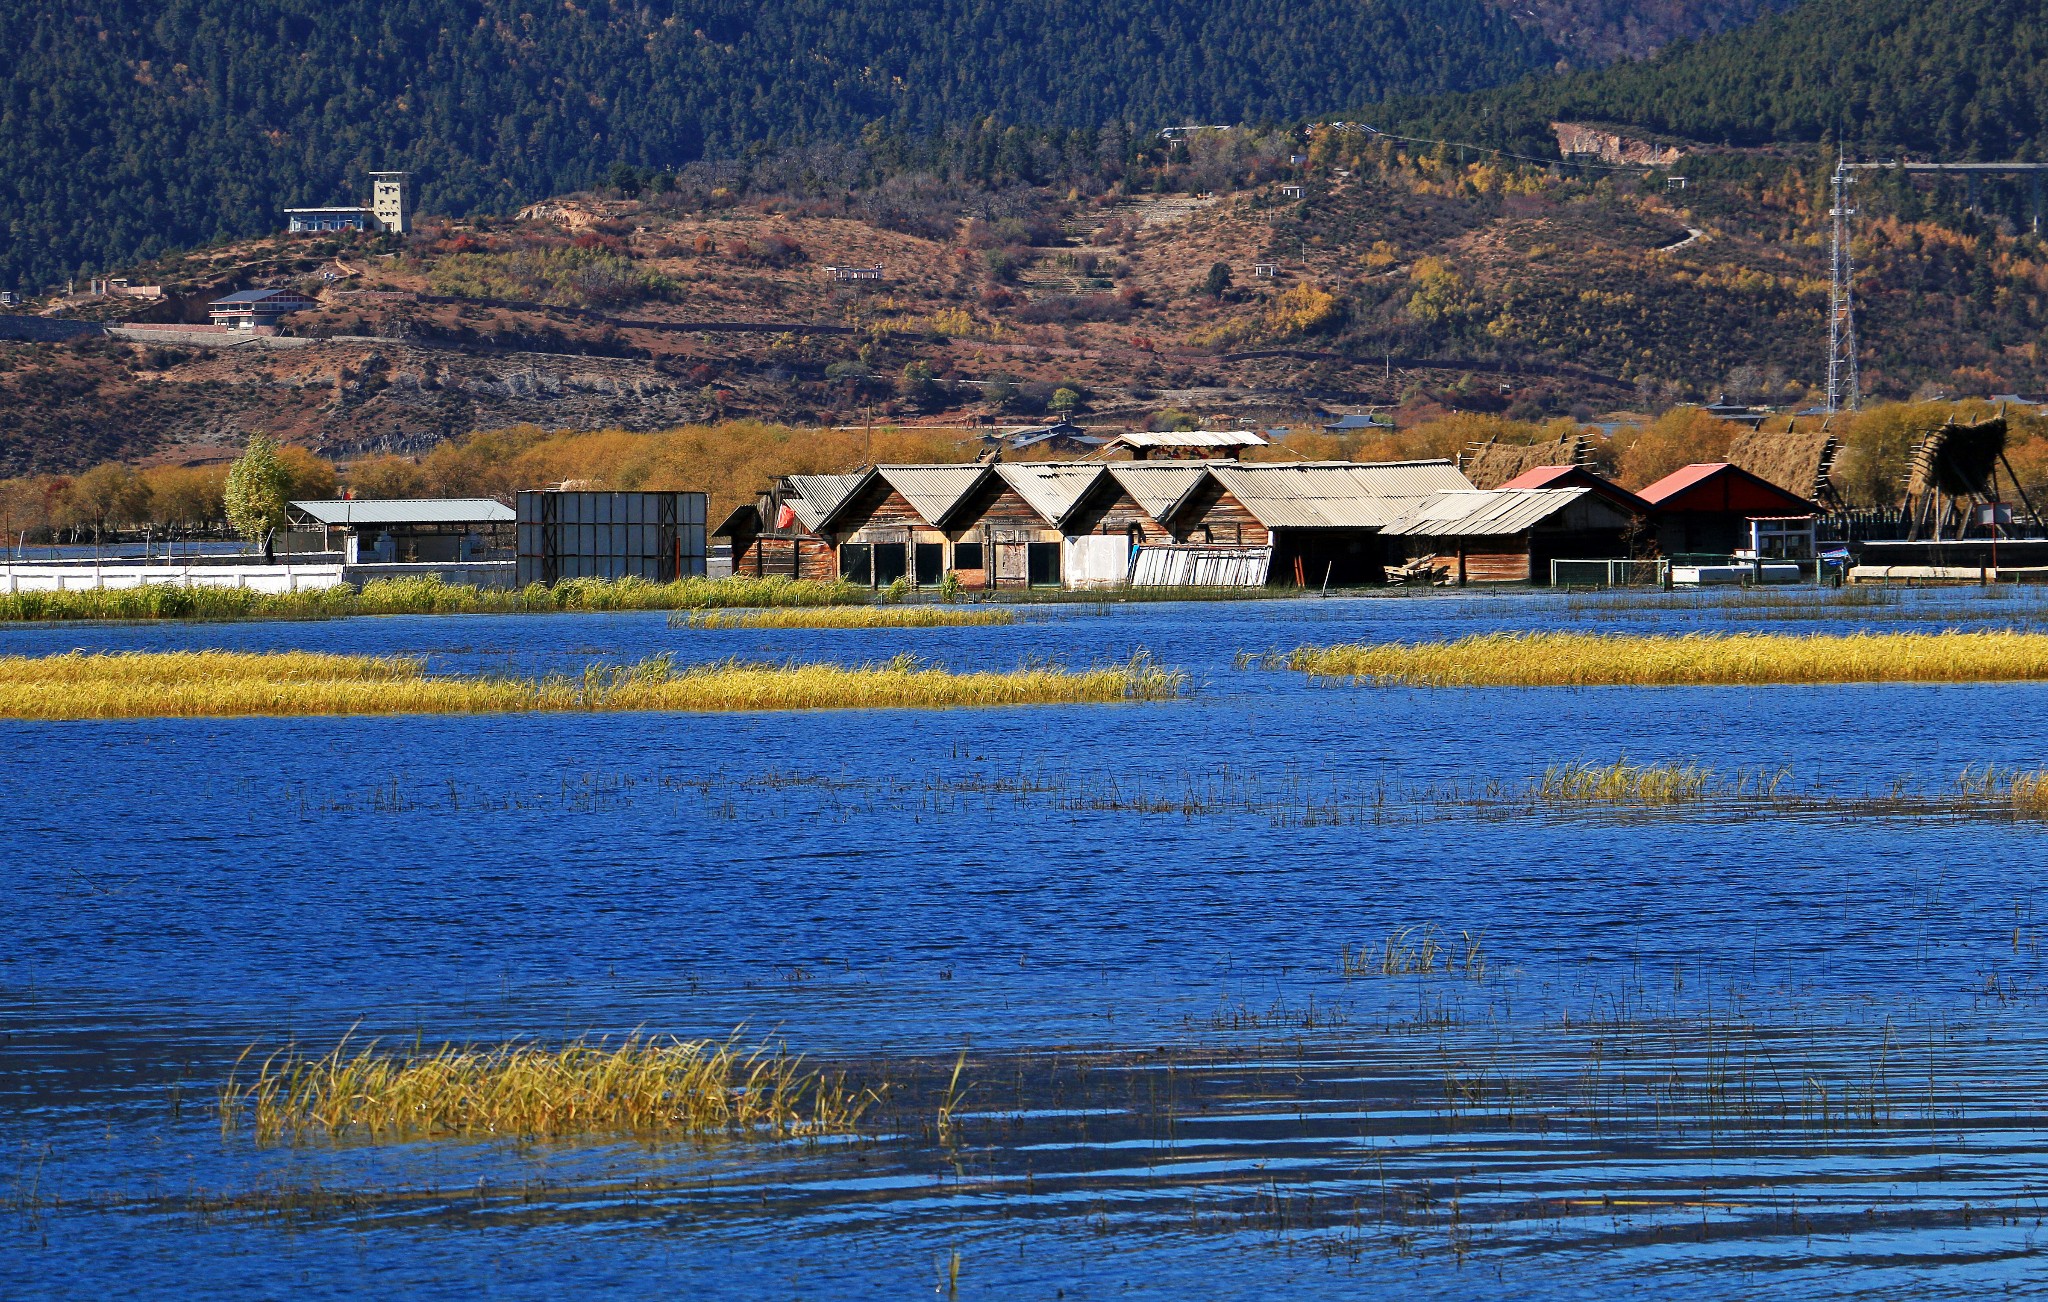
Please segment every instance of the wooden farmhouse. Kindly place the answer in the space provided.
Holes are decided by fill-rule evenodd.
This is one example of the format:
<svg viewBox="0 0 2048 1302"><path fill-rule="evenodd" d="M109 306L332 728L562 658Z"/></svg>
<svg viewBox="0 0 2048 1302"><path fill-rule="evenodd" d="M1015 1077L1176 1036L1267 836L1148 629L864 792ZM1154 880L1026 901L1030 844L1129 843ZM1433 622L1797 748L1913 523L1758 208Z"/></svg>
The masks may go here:
<svg viewBox="0 0 2048 1302"><path fill-rule="evenodd" d="M1529 472L1543 484L1480 492L1448 459L1372 464L1342 462L1248 463L1213 455L1194 459L876 466L853 474L784 476L714 532L731 541L735 574L835 580L881 589L901 580L920 589L952 581L966 589L1196 583L1191 575L1228 574L1215 582L1344 587L1384 582L1387 566L1427 556L1465 582L1548 582L1553 559L1612 559L1633 556L1648 508L1639 499L1579 468L1560 466Z"/></svg>
<svg viewBox="0 0 2048 1302"><path fill-rule="evenodd" d="M1569 488L1463 490L1439 493L1384 530L1393 550L1403 551L1407 560L1429 558L1435 568L1449 570L1459 583L1549 583L1551 560L1626 558L1638 517L1591 487Z"/></svg>
<svg viewBox="0 0 2048 1302"><path fill-rule="evenodd" d="M1702 555L1727 556L1750 545L1751 521L1809 521L1820 509L1811 501L1731 463L1696 463L1685 467L1643 489L1639 495L1652 509L1660 548L1665 556Z"/></svg>
<svg viewBox="0 0 2048 1302"><path fill-rule="evenodd" d="M1305 586L1353 586L1384 581L1386 550L1381 534L1408 511L1438 493L1470 488L1469 482L1448 459L1372 464L1344 462L1216 464L1167 520L1170 528L1182 542L1272 546L1270 581Z"/></svg>

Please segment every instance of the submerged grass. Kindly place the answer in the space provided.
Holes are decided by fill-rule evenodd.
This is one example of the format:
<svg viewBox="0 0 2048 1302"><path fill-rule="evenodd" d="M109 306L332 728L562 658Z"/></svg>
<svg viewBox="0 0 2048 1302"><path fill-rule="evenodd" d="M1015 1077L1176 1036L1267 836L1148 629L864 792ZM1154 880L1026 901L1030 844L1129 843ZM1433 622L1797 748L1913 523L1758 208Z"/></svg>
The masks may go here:
<svg viewBox="0 0 2048 1302"><path fill-rule="evenodd" d="M1699 766L1664 763L1636 765L1623 758L1607 765L1575 762L1549 767L1538 782L1536 793L1543 800L1659 804L1701 800L1711 792L1714 773Z"/></svg>
<svg viewBox="0 0 2048 1302"><path fill-rule="evenodd" d="M315 1136L399 1139L434 1136L524 1136L548 1138L599 1133L693 1137L753 1134L780 1136L850 1133L876 1095L801 1068L801 1059L765 1048L744 1051L733 1041L644 1040L634 1035L616 1046L579 1040L556 1049L516 1043L484 1049L446 1045L430 1053L381 1053L373 1043L351 1054L344 1043L320 1058L286 1051L264 1059L247 1080L240 1075L247 1052L219 1094L223 1131L235 1134L245 1121L261 1143Z"/></svg>
<svg viewBox="0 0 2048 1302"><path fill-rule="evenodd" d="M891 606L835 606L831 607L677 612L670 617L669 626L705 629L885 629L1009 625L1015 623L1015 612L1006 609L974 610L940 606Z"/></svg>
<svg viewBox="0 0 2048 1302"><path fill-rule="evenodd" d="M1081 670L1029 665L1012 671L955 673L908 656L852 667L829 664L755 664L732 660L675 669L667 655L623 667L593 665L579 678L428 677L420 660L307 653L250 654L209 652L74 654L40 658L0 657L0 717L44 720L364 714L431 714L584 711L698 712L846 708L924 708L1162 700L1183 695L1188 675L1159 666L1142 652L1125 664Z"/></svg>
<svg viewBox="0 0 2048 1302"><path fill-rule="evenodd" d="M139 587L0 594L0 621L304 618L408 614L510 614L579 611L675 610L735 607L820 607L857 604L871 599L868 590L847 584L775 578L686 579L659 584L635 578L563 580L552 587L537 584L521 589L487 589L422 577L376 580L358 589L343 586L281 594L241 589L150 584Z"/></svg>
<svg viewBox="0 0 2048 1302"><path fill-rule="evenodd" d="M1320 677L1344 678L1384 685L1453 686L1732 685L1916 682L2040 681L2048 678L2048 634L2005 631L1859 634L1841 636L1697 633L1677 637L1546 632L1480 634L1450 642L1337 645L1299 648L1286 658L1288 667Z"/></svg>

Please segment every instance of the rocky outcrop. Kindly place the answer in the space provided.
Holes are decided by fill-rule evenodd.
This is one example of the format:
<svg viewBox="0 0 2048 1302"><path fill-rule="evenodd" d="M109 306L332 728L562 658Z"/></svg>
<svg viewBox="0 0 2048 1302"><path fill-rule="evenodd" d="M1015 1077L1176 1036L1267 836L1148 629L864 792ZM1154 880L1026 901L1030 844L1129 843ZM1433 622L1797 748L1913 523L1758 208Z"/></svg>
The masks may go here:
<svg viewBox="0 0 2048 1302"><path fill-rule="evenodd" d="M1625 165L1667 166L1684 157L1684 150L1675 146L1659 144L1625 135L1605 128L1576 123L1552 122L1552 126L1560 152L1568 159L1589 157L1608 164Z"/></svg>

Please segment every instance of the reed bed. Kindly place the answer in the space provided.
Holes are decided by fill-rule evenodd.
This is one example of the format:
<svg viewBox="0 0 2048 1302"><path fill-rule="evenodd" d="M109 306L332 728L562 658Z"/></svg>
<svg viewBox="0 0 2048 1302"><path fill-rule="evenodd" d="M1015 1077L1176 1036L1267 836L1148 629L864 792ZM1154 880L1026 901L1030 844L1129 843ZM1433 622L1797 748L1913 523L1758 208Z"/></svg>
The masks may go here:
<svg viewBox="0 0 2048 1302"><path fill-rule="evenodd" d="M731 660L676 669L667 655L621 667L592 666L579 678L428 676L419 660L359 656L176 652L67 655L41 658L0 657L0 717L43 720L368 714L435 714L596 711L699 712L855 708L929 708L1163 700L1183 695L1188 675L1159 666L1142 653L1125 664L1081 670L1029 665L1012 671L955 673L908 656L852 667L829 664L755 664Z"/></svg>
<svg viewBox="0 0 2048 1302"><path fill-rule="evenodd" d="M414 614L493 614L733 608L811 608L858 604L871 598L869 591L846 583L770 578L685 579L670 583L652 583L638 578L565 580L551 587L537 584L521 589L486 589L423 577L371 581L359 590L342 586L279 595L243 589L154 584L131 588L0 594L0 621L304 618Z"/></svg>
<svg viewBox="0 0 2048 1302"><path fill-rule="evenodd" d="M1346 679L1379 685L1452 686L1748 685L1901 682L1940 683L2048 680L2048 634L2008 631L1935 633L1861 633L1837 636L1701 632L1678 636L1608 635L1565 632L1493 633L1434 643L1356 644L1298 648L1285 659L1289 667L1318 677Z"/></svg>
<svg viewBox="0 0 2048 1302"><path fill-rule="evenodd" d="M1958 779L1958 790L1962 796L2009 805L2015 816L2032 820L2048 818L2048 770L2016 770L1987 766L1966 768Z"/></svg>
<svg viewBox="0 0 2048 1302"><path fill-rule="evenodd" d="M1535 793L1539 799L1552 801L1668 804L1705 799L1713 788L1714 773L1699 766L1664 763L1641 765L1630 764L1625 757L1608 765L1573 762L1549 767L1538 782Z"/></svg>
<svg viewBox="0 0 2048 1302"><path fill-rule="evenodd" d="M1010 625L1016 622L1015 612L1005 609L975 610L941 606L898 606L892 605L676 612L669 617L670 627L701 629L897 629Z"/></svg>
<svg viewBox="0 0 2048 1302"><path fill-rule="evenodd" d="M317 1059L288 1051L265 1058L247 1080L240 1075L246 1054L219 1094L223 1131L234 1134L246 1122L260 1143L317 1136L404 1139L437 1136L513 1136L547 1138L597 1134L676 1137L825 1135L851 1132L878 1095L801 1068L801 1059L764 1048L744 1052L733 1042L642 1039L636 1035L615 1046L579 1040L553 1050L518 1042L485 1049L445 1045L430 1053L388 1054L372 1044L350 1053L345 1043Z"/></svg>

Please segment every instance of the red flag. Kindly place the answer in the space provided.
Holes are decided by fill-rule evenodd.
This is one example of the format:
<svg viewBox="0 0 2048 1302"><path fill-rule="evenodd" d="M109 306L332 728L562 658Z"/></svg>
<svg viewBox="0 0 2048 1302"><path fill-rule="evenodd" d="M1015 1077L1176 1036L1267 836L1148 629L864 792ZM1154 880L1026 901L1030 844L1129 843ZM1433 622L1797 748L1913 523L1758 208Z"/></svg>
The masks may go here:
<svg viewBox="0 0 2048 1302"><path fill-rule="evenodd" d="M783 502L777 514L775 527L779 529L788 529L793 527L798 520L792 506Z"/></svg>

